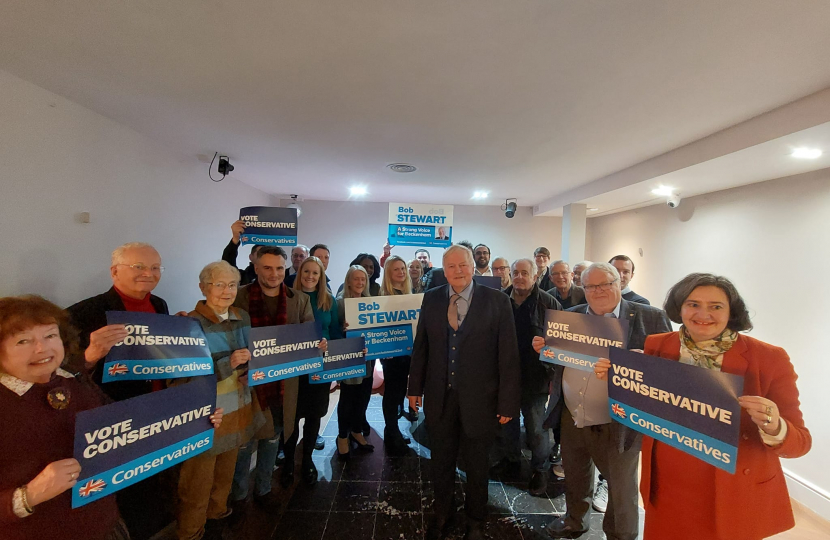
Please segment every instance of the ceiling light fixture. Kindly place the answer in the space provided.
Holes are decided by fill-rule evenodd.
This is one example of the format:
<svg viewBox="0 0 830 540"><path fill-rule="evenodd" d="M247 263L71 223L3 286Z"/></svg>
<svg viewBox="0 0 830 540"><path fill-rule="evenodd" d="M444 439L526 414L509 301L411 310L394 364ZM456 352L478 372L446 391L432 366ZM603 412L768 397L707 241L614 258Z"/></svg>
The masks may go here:
<svg viewBox="0 0 830 540"><path fill-rule="evenodd" d="M651 190L654 195L663 196L670 196L676 188L660 185L659 187Z"/></svg>
<svg viewBox="0 0 830 540"><path fill-rule="evenodd" d="M482 200L487 198L489 194L489 192L483 191L475 191L472 197L473 200Z"/></svg>
<svg viewBox="0 0 830 540"><path fill-rule="evenodd" d="M600 209L598 208L588 208L588 211L595 212L593 211L597 211Z"/></svg>
<svg viewBox="0 0 830 540"><path fill-rule="evenodd" d="M816 148L798 147L800 148L795 148L791 154L792 157L802 159L816 159L822 155L822 150Z"/></svg>
<svg viewBox="0 0 830 540"><path fill-rule="evenodd" d="M364 186L354 186L350 187L350 195L354 197L358 197L367 195L367 188Z"/></svg>
<svg viewBox="0 0 830 540"><path fill-rule="evenodd" d="M417 169L416 167L410 164L402 163L393 163L386 166L394 172L403 173L411 173L416 171Z"/></svg>

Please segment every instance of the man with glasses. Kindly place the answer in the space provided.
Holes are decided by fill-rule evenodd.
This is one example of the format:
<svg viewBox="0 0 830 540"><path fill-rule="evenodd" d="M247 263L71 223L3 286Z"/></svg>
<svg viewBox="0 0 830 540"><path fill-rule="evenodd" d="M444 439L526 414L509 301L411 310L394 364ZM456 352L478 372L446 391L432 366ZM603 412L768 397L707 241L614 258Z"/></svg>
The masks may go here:
<svg viewBox="0 0 830 540"><path fill-rule="evenodd" d="M482 276L491 276L493 275L489 265L490 261L490 248L483 244L478 244L474 249L473 253L475 262L475 275Z"/></svg>
<svg viewBox="0 0 830 540"><path fill-rule="evenodd" d="M81 301L66 309L72 323L79 331L81 356L72 360L71 369L90 372L93 379L109 397L116 401L124 400L164 388L163 381L146 381L142 380L102 383L103 365L101 361L115 344L122 341L128 334L124 324L107 325L106 311L121 311L169 314L167 303L162 299L151 294L157 285L164 269L159 254L150 244L135 242L123 245L112 251L110 273L113 286L106 292ZM153 476L118 492L116 496L120 512L133 539L145 539L154 535L173 519L172 507L174 502L164 495L176 492L163 488L163 482L160 476Z"/></svg>
<svg viewBox="0 0 830 540"><path fill-rule="evenodd" d="M500 277L501 281L501 289L504 291L511 286L510 265L507 259L500 257L498 257L492 260L492 272L493 276Z"/></svg>
<svg viewBox="0 0 830 540"><path fill-rule="evenodd" d="M568 263L562 260L558 260L553 262L550 268L550 274L554 287L547 291L551 295L558 300L564 309L568 309L575 306L585 303L585 294L581 287L574 284L574 273L571 271Z"/></svg>
<svg viewBox="0 0 830 540"><path fill-rule="evenodd" d="M567 514L550 524L548 531L553 538L577 538L588 531L594 479L594 464L607 483L597 485L597 493L606 490L608 501L602 528L608 539L633 540L638 537L638 505L637 474L641 436L636 432L610 419L607 382L597 379L594 373L566 367L555 366L548 411L561 410L561 416L551 415L546 424L553 428L557 421L561 421L561 451L564 470ZM593 263L583 274L583 282L587 303L567 310L578 313L627 320L629 325L627 349L642 351L646 335L671 332L670 322L665 312L657 308L627 301L622 298L619 272L609 263ZM544 338L534 338L533 345L538 354L544 345ZM564 406L559 406L560 400L564 400Z"/></svg>

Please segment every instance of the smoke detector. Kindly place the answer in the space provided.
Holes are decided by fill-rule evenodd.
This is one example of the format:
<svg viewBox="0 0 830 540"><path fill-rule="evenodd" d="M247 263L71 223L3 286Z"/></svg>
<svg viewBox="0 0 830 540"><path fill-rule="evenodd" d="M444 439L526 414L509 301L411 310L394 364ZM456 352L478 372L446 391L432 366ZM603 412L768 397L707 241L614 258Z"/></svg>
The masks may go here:
<svg viewBox="0 0 830 540"><path fill-rule="evenodd" d="M390 169L395 172L402 173L411 173L416 171L417 169L416 167L410 164L402 163L394 163L386 166Z"/></svg>

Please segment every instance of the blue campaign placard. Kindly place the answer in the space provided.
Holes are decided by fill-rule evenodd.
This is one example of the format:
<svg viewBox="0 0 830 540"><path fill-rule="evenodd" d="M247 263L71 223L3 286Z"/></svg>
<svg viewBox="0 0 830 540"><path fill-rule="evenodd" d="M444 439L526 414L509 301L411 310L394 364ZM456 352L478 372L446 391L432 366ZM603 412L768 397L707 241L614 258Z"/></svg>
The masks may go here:
<svg viewBox="0 0 830 540"><path fill-rule="evenodd" d="M413 332L411 323L399 325L385 326L352 330L346 331L347 337L365 337L365 346L368 350L367 360L411 355L413 344Z"/></svg>
<svg viewBox="0 0 830 540"><path fill-rule="evenodd" d="M612 419L628 427L676 448L730 473L735 473L740 428L741 408L737 400L743 389L744 379L740 376L684 364L674 361L612 347L609 358L612 366L608 373L609 405Z"/></svg>
<svg viewBox="0 0 830 540"><path fill-rule="evenodd" d="M188 383L78 413L75 420L74 456L81 465L80 479L72 489L72 507L77 508L111 494L184 461L211 448L213 443L213 426L208 417L213 413L216 401L216 378L211 375L196 378Z"/></svg>
<svg viewBox="0 0 830 540"><path fill-rule="evenodd" d="M169 379L214 374L214 364L202 328L198 321L192 318L138 312L108 311L106 315L108 325L115 324L125 324L129 334L123 341L113 346L104 361L102 382L106 383L115 381L136 380Z"/></svg>
<svg viewBox="0 0 830 540"><path fill-rule="evenodd" d="M318 347L323 336L321 325L313 320L305 323L299 324L254 328L250 330L249 349L251 353L251 359L248 364L248 383L253 386L324 370L322 353Z"/></svg>
<svg viewBox="0 0 830 540"><path fill-rule="evenodd" d="M311 384L327 384L342 379L366 376L366 359L364 354L365 342L364 337L356 337L328 341L328 351L323 355L324 370L313 374L309 378Z"/></svg>
<svg viewBox="0 0 830 540"><path fill-rule="evenodd" d="M453 205L412 204L408 203L390 203L387 237L390 244L394 246L434 247L447 248L452 244L453 212Z"/></svg>
<svg viewBox="0 0 830 540"><path fill-rule="evenodd" d="M276 246L297 246L297 209L291 208L254 206L240 209L240 218L244 223L245 229L239 240L242 245L249 244Z"/></svg>
<svg viewBox="0 0 830 540"><path fill-rule="evenodd" d="M545 345L540 354L540 361L591 372L598 358L608 357L610 347L626 348L627 344L628 328L628 320L556 310L547 310L545 320Z"/></svg>
<svg viewBox="0 0 830 540"><path fill-rule="evenodd" d="M476 275L472 277L476 284L488 287L497 290L501 290L501 278L497 276L482 276Z"/></svg>

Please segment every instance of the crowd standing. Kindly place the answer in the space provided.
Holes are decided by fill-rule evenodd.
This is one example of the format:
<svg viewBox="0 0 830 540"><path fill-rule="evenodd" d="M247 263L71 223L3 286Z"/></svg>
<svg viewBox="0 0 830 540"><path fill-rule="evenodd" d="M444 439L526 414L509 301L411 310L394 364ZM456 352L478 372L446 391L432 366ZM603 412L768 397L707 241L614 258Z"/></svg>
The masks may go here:
<svg viewBox="0 0 830 540"><path fill-rule="evenodd" d="M384 452L394 457L407 454L411 439L397 424L402 416L415 423L423 413L431 451L435 510L426 531L427 539L445 538L455 517L455 472L460 456L466 476L466 540L484 539L488 477L520 463L522 418L533 472L527 489L531 495L545 495L549 480L564 481L567 512L545 528L552 538L577 538L587 532L591 507L604 513L602 528L608 539L630 540L639 537L638 487L645 504L645 538L762 539L795 525L779 459L799 457L810 450L811 438L800 413L795 371L785 351L742 334L752 328L746 304L730 280L713 274L691 274L672 287L661 310L630 288L636 269L632 258L618 254L606 262L551 260L550 250L539 246L529 258L492 257L488 245L459 242L444 251L440 267L434 267L428 250L419 248L409 262L384 245L381 258L362 252L354 258L335 296L327 272L331 250L324 244L293 247L289 255L281 247L253 246L245 269L236 266L244 223L236 221L221 260L206 265L198 277L203 299L187 314L199 321L206 335L217 381L214 447L176 467L78 509L71 509L70 491L82 471L73 456L74 418L78 412L164 389L164 380L102 383L102 359L128 334L125 325L107 325L106 311L170 314L167 302L152 293L165 272L160 254L148 243L128 243L113 250L110 270L111 288L64 310L37 295L0 298L0 417L4 436L0 442L0 538L46 538L59 529L61 539L117 540L150 538L175 518L178 539L218 538L244 515L248 498L267 509L278 508L270 483L276 469L283 487L318 481L312 453L322 448L320 421L329 408L330 385L312 383L307 375L250 388L247 382L248 339L250 328L318 321L324 329L320 349L346 336L345 299L424 293L412 355L383 359ZM539 361L547 310L561 310L628 321L628 349L695 366L745 376L736 475L729 474L610 420L606 377L611 361L602 358L591 373ZM373 451L366 414L373 387L375 361L367 361L367 376L339 381L337 456L344 460ZM500 289L477 284L476 276L498 276ZM301 430L300 475L294 473Z"/></svg>

